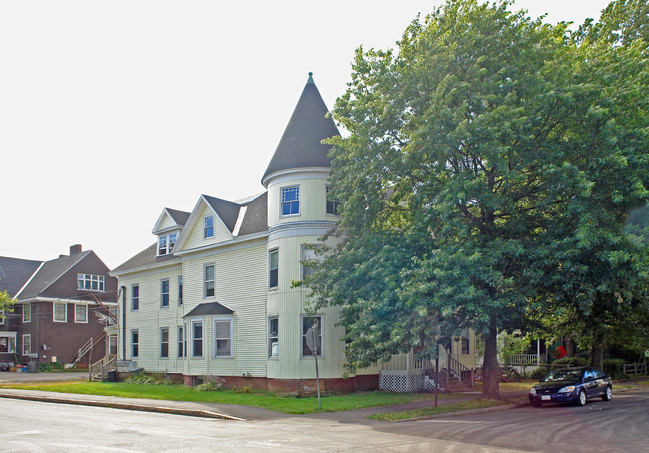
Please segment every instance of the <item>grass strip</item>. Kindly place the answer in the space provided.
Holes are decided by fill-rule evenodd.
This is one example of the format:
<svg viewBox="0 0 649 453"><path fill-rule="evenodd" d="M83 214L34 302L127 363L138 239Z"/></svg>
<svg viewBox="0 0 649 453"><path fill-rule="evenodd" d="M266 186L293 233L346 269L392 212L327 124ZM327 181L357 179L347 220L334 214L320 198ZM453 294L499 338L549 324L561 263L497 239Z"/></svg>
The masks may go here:
<svg viewBox="0 0 649 453"><path fill-rule="evenodd" d="M322 396L322 410L318 410L317 397L302 397L268 394L270 393L244 393L225 390L213 392L201 392L181 384L156 385L98 382L76 382L63 382L12 384L1 386L7 388L79 394L121 397L222 404L235 404L261 408L291 414L304 414L320 412L332 412L392 405L434 399L434 394L408 394L376 391ZM453 394L438 395L442 399L455 398Z"/></svg>
<svg viewBox="0 0 649 453"><path fill-rule="evenodd" d="M479 398L471 400L454 403L444 404L437 407L428 407L417 409L398 412L392 412L380 414L375 414L368 417L370 419L386 421L396 421L422 417L439 414L456 412L475 409L480 409L510 404L510 402L505 400L496 401Z"/></svg>

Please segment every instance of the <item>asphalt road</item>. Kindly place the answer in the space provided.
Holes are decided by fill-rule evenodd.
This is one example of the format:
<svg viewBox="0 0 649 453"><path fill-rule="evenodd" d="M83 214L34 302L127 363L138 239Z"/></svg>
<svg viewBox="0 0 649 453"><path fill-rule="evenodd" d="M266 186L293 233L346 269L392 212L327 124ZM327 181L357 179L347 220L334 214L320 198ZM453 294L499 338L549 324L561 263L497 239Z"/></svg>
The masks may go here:
<svg viewBox="0 0 649 453"><path fill-rule="evenodd" d="M0 414L3 420L3 429L0 433L0 452L68 452L72 451L119 452L213 451L220 452L405 452L510 452L517 451L550 452L636 452L649 451L649 392L615 394L612 402L593 401L581 408L570 406L545 406L541 408L523 408L491 413L412 422L390 423L367 420L360 423L345 421L343 414L327 413L304 416L286 416L275 419L248 422L222 421L182 416L7 399L0 400Z"/></svg>

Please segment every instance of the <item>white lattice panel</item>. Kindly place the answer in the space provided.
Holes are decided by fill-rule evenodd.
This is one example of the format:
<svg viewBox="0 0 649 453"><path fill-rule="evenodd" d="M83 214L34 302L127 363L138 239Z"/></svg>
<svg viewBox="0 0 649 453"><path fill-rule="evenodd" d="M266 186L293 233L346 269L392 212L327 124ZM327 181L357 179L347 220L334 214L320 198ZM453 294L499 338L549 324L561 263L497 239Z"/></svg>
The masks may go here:
<svg viewBox="0 0 649 453"><path fill-rule="evenodd" d="M379 377L379 390L403 393L416 393L422 391L423 381L423 373L418 371L416 372L394 371L386 372L381 370Z"/></svg>

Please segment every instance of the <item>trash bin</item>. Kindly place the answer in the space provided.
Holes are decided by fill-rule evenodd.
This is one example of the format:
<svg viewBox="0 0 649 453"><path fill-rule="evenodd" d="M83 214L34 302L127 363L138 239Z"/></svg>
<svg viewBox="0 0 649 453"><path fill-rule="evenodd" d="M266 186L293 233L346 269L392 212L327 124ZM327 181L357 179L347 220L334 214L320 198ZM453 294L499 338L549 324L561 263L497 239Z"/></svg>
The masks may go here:
<svg viewBox="0 0 649 453"><path fill-rule="evenodd" d="M112 370L114 371L109 371L107 374L107 378L108 382L118 382L118 374L117 370Z"/></svg>
<svg viewBox="0 0 649 453"><path fill-rule="evenodd" d="M37 371L37 366L38 366L37 362L34 361L30 361L27 366L27 372L32 373L38 372Z"/></svg>

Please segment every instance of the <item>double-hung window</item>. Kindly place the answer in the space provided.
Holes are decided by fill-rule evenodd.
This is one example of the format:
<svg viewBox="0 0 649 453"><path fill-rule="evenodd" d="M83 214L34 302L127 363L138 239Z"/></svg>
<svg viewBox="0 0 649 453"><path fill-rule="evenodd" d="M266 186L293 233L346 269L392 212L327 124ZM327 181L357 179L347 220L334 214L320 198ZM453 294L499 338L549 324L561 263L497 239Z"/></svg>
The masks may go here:
<svg viewBox="0 0 649 453"><path fill-rule="evenodd" d="M31 353L31 334L26 334L22 336L23 344L23 355L30 355Z"/></svg>
<svg viewBox="0 0 649 453"><path fill-rule="evenodd" d="M27 323L31 322L31 303L26 303L22 305L23 310L22 319L22 323Z"/></svg>
<svg viewBox="0 0 649 453"><path fill-rule="evenodd" d="M214 264L204 265L204 298L213 297L215 294L215 268Z"/></svg>
<svg viewBox="0 0 649 453"><path fill-rule="evenodd" d="M88 306L84 304L75 304L75 323L87 323L88 321Z"/></svg>
<svg viewBox="0 0 649 453"><path fill-rule="evenodd" d="M184 330L183 326L178 326L178 350L177 348L179 358L183 358L185 355L185 345Z"/></svg>
<svg viewBox="0 0 649 453"><path fill-rule="evenodd" d="M172 233L167 235L163 235L159 237L158 248L158 256L170 254L176 242L177 238L177 233Z"/></svg>
<svg viewBox="0 0 649 453"><path fill-rule="evenodd" d="M197 358L203 357L203 320L195 320L191 322L191 329L192 351L192 357Z"/></svg>
<svg viewBox="0 0 649 453"><path fill-rule="evenodd" d="M161 306L163 307L167 307L169 306L170 294L170 284L169 279L164 279L162 280L161 281Z"/></svg>
<svg viewBox="0 0 649 453"><path fill-rule="evenodd" d="M0 325L4 325L5 323L5 312L4 310L0 310Z"/></svg>
<svg viewBox="0 0 649 453"><path fill-rule="evenodd" d="M303 316L301 320L302 328L301 334L302 338L301 355L304 357L313 356L316 349L317 353L317 357L322 357L322 316Z"/></svg>
<svg viewBox="0 0 649 453"><path fill-rule="evenodd" d="M162 327L160 330L160 358L169 358L169 327Z"/></svg>
<svg viewBox="0 0 649 453"><path fill-rule="evenodd" d="M269 357L275 358L279 357L279 347L278 343L279 333L279 329L278 317L270 317L269 320L268 347L268 351Z"/></svg>
<svg viewBox="0 0 649 453"><path fill-rule="evenodd" d="M204 239L212 238L214 235L214 216L211 215L209 216L204 217Z"/></svg>
<svg viewBox="0 0 649 453"><path fill-rule="evenodd" d="M278 249L274 249L269 251L269 288L278 288L278 264L279 266L278 257L279 259Z"/></svg>
<svg viewBox="0 0 649 453"><path fill-rule="evenodd" d="M139 357L139 331L136 329L132 330L131 331L131 354L132 358L136 358Z"/></svg>
<svg viewBox="0 0 649 453"><path fill-rule="evenodd" d="M233 357L232 339L233 335L233 317L214 317L214 357Z"/></svg>
<svg viewBox="0 0 649 453"><path fill-rule="evenodd" d="M138 311L139 309L139 285L132 285L131 290L131 310L134 311Z"/></svg>
<svg viewBox="0 0 649 453"><path fill-rule="evenodd" d="M338 211L341 203L341 201L330 198L329 191L330 193L330 188L328 185L326 188L326 214L334 215L338 215Z"/></svg>
<svg viewBox="0 0 649 453"><path fill-rule="evenodd" d="M65 303L53 302L53 322L67 322L67 304Z"/></svg>
<svg viewBox="0 0 649 453"><path fill-rule="evenodd" d="M295 215L299 214L299 207L300 201L299 186L293 186L281 188L281 215L284 216L291 215Z"/></svg>

